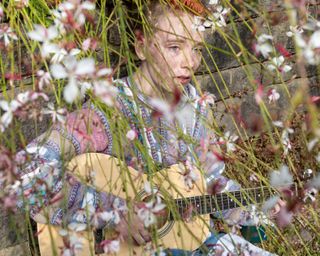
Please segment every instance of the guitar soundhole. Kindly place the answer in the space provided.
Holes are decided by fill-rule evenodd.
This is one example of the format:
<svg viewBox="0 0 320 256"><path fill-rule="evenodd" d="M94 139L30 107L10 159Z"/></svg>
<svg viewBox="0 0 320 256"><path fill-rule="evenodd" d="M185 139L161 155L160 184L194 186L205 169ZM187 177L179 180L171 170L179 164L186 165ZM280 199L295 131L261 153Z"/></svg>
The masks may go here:
<svg viewBox="0 0 320 256"><path fill-rule="evenodd" d="M157 233L160 239L161 238L165 236L165 235L169 233L169 232L172 228L174 224L174 222L170 216L170 211L166 208L156 214L156 223L149 228L151 230L150 231L155 228L156 228L158 232ZM149 202L154 196L147 195L144 190L141 190L137 195L136 200L138 201Z"/></svg>
<svg viewBox="0 0 320 256"><path fill-rule="evenodd" d="M164 209L160 211L155 214L156 216L156 223L150 227L150 230L154 228L161 229L167 222L169 218L169 212L165 207ZM144 198L143 197L142 201L148 203L146 202L150 202L153 198L153 196L148 196Z"/></svg>

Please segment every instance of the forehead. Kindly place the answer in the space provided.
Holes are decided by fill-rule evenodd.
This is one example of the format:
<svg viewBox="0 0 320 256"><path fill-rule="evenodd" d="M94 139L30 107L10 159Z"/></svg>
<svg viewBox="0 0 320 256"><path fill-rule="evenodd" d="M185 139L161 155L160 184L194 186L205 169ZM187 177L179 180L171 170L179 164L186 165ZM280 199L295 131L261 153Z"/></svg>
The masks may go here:
<svg viewBox="0 0 320 256"><path fill-rule="evenodd" d="M203 43L204 37L204 33L197 30L193 28L194 20L194 15L181 11L167 11L159 16L155 25L155 36L163 40L177 40L190 41L194 43Z"/></svg>

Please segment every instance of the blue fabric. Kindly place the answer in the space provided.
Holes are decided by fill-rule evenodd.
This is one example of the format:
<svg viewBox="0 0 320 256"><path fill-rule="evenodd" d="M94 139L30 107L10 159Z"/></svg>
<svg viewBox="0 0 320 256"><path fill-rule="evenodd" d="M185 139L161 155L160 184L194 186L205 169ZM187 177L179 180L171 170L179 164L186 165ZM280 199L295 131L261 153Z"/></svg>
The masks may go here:
<svg viewBox="0 0 320 256"><path fill-rule="evenodd" d="M201 256L208 255L208 252L214 248L220 238L226 234L224 233L214 234L212 233L205 241L201 247L194 251L190 251L179 249L170 249L166 250L166 254L169 256Z"/></svg>

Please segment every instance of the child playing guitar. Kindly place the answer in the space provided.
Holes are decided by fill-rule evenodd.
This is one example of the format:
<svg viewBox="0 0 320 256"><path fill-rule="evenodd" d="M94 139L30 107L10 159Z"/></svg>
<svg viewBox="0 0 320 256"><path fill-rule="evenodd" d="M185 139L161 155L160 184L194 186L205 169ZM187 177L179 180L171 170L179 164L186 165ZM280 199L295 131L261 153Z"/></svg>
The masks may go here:
<svg viewBox="0 0 320 256"><path fill-rule="evenodd" d="M189 245L196 242L183 241L185 235L196 231L189 227L176 232L170 240L179 240L176 244L182 248L160 248L164 246L157 240L151 227L155 222L153 217L161 214L165 208L170 208L165 196L151 196L152 205L144 201L133 200L134 194L126 198L125 185L113 186L124 177L118 175L126 169L120 165L131 166L136 170L137 176L131 171L132 177L127 182L137 184L142 173L148 174L141 185L149 193L153 194L153 182L148 177L157 177L162 181L156 185L171 191L175 177L186 195L179 195L183 198L196 187L198 193L205 193L205 186L201 185L200 176L209 176L215 179L221 178L224 164L209 156L208 152L200 152L199 147L201 140L207 139L214 144L214 132L209 129L207 122L210 118L209 104L195 87L195 72L200 66L205 37L204 32L195 28L195 16L206 17L206 8L198 0L164 1L145 1L142 19L144 23L134 27L135 36L134 49L140 61L139 67L133 73L114 82L118 90L117 102L116 106L120 111L114 116L106 114L105 107L88 102L81 109L68 115L66 124L54 125L48 135L42 135L27 146L26 151L33 157L30 165L21 172L21 177L26 204L32 217L36 222L53 226L83 224L92 229L112 229L116 235L109 239L102 238L102 247L115 241L127 241L127 245L146 247L149 243L161 255L213 255L219 251L226 253L237 253L237 248L244 247L256 255L272 255L267 252L249 243L237 235L211 232L198 243L199 250ZM105 182L112 180L109 190L102 191L103 171L95 177L97 186L93 187L92 178L82 170L81 177L76 174L76 164L65 169L62 161L91 152L98 152L113 156L123 160L117 169L105 170ZM167 178L163 179L153 174L154 170L169 167L181 163L180 177L166 176L165 171L160 173ZM223 218L239 222L243 213L239 209L224 211L215 208L210 204L212 211L220 211ZM196 197L192 194L194 202L189 209L185 199L181 199L182 219L188 219L188 209L192 213L199 205ZM49 243L56 239L51 237L50 230L39 227L40 243L45 240ZM107 160L98 155L87 154L80 162L85 166L85 159L98 157L105 168L112 168L112 161L106 165ZM128 134L122 138L119 130L124 124L119 121L119 117L127 120ZM234 184L230 181L226 185L227 190L235 190ZM70 249L77 255L84 255L75 246ZM50 193L38 184L45 184L52 189ZM52 255L53 252L42 249L42 255ZM202 172L195 172L194 164L201 167ZM94 164L90 167L98 172L99 164ZM129 249L124 255L135 254ZM202 229L209 232L209 224ZM57 163L52 172L52 163ZM179 217L171 213L173 219Z"/></svg>

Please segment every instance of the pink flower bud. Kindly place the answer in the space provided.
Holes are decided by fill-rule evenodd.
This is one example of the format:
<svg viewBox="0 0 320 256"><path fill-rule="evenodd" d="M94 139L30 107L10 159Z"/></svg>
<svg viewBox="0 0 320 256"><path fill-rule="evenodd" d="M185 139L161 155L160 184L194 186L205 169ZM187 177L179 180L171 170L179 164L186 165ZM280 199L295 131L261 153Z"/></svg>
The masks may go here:
<svg viewBox="0 0 320 256"><path fill-rule="evenodd" d="M137 134L136 131L135 131L131 129L131 130L128 131L126 135L127 138L132 141L137 138Z"/></svg>

